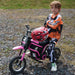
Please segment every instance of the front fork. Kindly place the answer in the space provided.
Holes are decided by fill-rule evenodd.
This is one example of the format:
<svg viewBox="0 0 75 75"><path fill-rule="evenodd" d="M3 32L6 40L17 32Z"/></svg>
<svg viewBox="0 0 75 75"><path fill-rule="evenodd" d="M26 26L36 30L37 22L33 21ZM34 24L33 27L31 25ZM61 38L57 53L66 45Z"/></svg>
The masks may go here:
<svg viewBox="0 0 75 75"><path fill-rule="evenodd" d="M20 56L22 52L22 48L19 53L19 57Z"/></svg>
<svg viewBox="0 0 75 75"><path fill-rule="evenodd" d="M24 52L21 58L21 61L23 61L23 59L25 55L25 54Z"/></svg>
<svg viewBox="0 0 75 75"><path fill-rule="evenodd" d="M26 50L25 49L22 55L21 60L22 62L25 55ZM22 48L19 53L19 56L21 56L22 50Z"/></svg>

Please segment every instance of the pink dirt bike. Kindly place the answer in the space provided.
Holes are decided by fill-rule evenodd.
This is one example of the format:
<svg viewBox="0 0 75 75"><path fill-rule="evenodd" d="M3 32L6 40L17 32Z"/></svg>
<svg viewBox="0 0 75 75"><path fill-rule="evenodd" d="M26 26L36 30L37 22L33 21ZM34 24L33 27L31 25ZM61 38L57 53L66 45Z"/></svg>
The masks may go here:
<svg viewBox="0 0 75 75"><path fill-rule="evenodd" d="M33 30L32 29L32 33L29 27L29 25L25 25L27 29L26 35L22 38L21 46L17 46L13 48L13 50L17 50L20 49L19 55L16 57L12 58L12 59L9 64L9 69L11 72L12 73L19 74L17 73L22 73L26 67L26 61L24 57L26 53L26 52L29 48L30 52L30 57L35 60L39 62L42 62L39 60L45 60L45 58L49 58L48 55L48 54L47 50L49 46L49 41L44 41L47 39L48 33L48 29L44 27L40 27ZM59 48L56 47L54 48L55 52L56 53L54 53L56 57L55 56L56 60L58 60L61 54L61 52ZM30 33L31 33L31 36L27 35ZM23 54L22 53L22 51L24 51ZM20 55L22 54L22 56Z"/></svg>

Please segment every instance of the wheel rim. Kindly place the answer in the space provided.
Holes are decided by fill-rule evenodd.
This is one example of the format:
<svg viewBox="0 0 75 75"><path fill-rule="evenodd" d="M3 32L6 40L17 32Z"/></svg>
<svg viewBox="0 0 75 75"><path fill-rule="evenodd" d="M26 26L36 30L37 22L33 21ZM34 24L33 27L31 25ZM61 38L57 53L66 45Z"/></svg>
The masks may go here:
<svg viewBox="0 0 75 75"><path fill-rule="evenodd" d="M24 61L22 61L19 59L18 59L14 61L12 66L13 70L17 72L18 71L22 70L24 66Z"/></svg>

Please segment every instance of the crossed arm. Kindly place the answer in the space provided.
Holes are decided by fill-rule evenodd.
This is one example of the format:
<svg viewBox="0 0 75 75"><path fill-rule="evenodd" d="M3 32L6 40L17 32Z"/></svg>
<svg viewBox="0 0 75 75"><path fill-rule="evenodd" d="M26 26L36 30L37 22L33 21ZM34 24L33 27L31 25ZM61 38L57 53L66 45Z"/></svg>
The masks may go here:
<svg viewBox="0 0 75 75"><path fill-rule="evenodd" d="M53 29L55 29L61 24L63 24L62 19L60 17L52 23L51 22L50 20L47 20L45 24L46 28L47 26Z"/></svg>

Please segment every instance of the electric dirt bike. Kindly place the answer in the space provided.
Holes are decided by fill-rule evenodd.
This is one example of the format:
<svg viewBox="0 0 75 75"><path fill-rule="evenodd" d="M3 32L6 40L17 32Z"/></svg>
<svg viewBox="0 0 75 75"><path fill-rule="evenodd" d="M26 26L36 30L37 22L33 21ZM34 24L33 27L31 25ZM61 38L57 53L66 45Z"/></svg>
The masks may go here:
<svg viewBox="0 0 75 75"><path fill-rule="evenodd" d="M30 53L30 57L35 60L37 61L44 60L46 59L44 58L48 58L48 54L47 50L49 46L49 41L44 41L47 39L48 35L48 29L44 27L40 27L35 29L31 31L29 25L25 25L27 29L27 31L25 35L22 39L21 45L19 46L14 47L13 50L18 50L19 48L20 51L18 56L11 59L10 63L9 64L9 70L13 73L22 73L26 67L26 59L24 57L26 53L26 52L29 48ZM56 47L54 48L55 52L56 53L54 53L56 57L55 56L56 60L58 60L61 54L60 49ZM31 36L29 34L30 32ZM23 55L22 53L23 50Z"/></svg>

